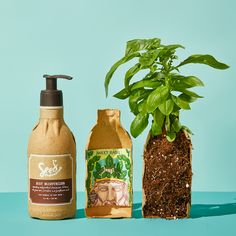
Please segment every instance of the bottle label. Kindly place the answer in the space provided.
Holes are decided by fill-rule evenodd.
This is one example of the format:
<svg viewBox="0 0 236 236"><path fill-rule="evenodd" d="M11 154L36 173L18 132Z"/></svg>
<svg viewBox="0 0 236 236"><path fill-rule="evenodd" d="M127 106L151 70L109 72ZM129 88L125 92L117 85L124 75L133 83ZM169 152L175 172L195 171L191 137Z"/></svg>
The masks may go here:
<svg viewBox="0 0 236 236"><path fill-rule="evenodd" d="M87 198L87 207L108 206L132 206L132 168L131 149L99 149L97 150L86 150L87 176L86 182Z"/></svg>
<svg viewBox="0 0 236 236"><path fill-rule="evenodd" d="M29 158L29 199L32 204L47 205L60 205L71 204L73 197L72 191L73 181L72 183L73 175L72 177L73 169L73 159L71 154L56 155L43 155L31 154Z"/></svg>

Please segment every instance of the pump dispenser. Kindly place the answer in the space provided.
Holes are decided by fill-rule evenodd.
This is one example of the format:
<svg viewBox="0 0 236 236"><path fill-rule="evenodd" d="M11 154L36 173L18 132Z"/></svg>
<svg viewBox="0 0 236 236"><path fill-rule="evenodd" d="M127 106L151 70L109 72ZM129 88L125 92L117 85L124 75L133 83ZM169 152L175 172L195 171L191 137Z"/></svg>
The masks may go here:
<svg viewBox="0 0 236 236"><path fill-rule="evenodd" d="M53 76L47 75L42 76L45 78L46 78L46 90L42 90L40 96L40 106L63 106L63 95L61 90L57 90L57 79L63 79L72 80L72 77L65 75L51 75Z"/></svg>
<svg viewBox="0 0 236 236"><path fill-rule="evenodd" d="M62 91L57 89L57 79L64 79L71 80L72 77L64 75L45 75L43 76L46 80L46 89L41 91L40 98L40 118L38 123L33 130L29 140L28 151L28 208L30 216L42 219L59 219L70 218L74 216L76 212L76 146L74 136L66 124L63 117L63 98Z"/></svg>

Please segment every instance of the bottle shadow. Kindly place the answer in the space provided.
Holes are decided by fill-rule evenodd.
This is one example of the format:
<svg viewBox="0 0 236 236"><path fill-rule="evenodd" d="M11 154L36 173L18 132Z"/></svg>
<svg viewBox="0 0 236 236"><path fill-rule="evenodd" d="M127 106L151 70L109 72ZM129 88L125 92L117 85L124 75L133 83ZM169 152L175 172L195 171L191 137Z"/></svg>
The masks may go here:
<svg viewBox="0 0 236 236"><path fill-rule="evenodd" d="M236 214L236 203L227 203L225 204L193 204L191 207L190 218L193 219L204 217L220 216ZM140 203L135 203L133 206L133 218L139 219L144 217L142 215L142 210L141 208L142 204Z"/></svg>
<svg viewBox="0 0 236 236"><path fill-rule="evenodd" d="M136 203L134 204L133 205L133 211L132 218L138 219L143 218L142 213L142 208L141 210L142 204L143 203Z"/></svg>
<svg viewBox="0 0 236 236"><path fill-rule="evenodd" d="M76 212L75 219L79 219L86 218L85 213L85 209L81 208L82 209L77 209Z"/></svg>

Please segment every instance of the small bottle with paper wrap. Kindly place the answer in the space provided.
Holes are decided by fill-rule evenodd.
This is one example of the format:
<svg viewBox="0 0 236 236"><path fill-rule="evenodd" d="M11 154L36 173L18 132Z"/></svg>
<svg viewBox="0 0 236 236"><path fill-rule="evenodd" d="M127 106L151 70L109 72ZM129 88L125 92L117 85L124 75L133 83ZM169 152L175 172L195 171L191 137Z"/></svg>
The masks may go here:
<svg viewBox="0 0 236 236"><path fill-rule="evenodd" d="M87 195L86 206L85 212L87 217L104 218L112 218L131 217L132 215L133 194L132 185L132 141L127 131L120 125L120 111L113 109L107 109L105 110L98 110L98 116L97 123L91 131L86 148L86 165L87 169L86 184L85 182Z"/></svg>
<svg viewBox="0 0 236 236"><path fill-rule="evenodd" d="M46 90L41 90L40 105L40 118L38 123L33 130L29 140L28 149L28 208L30 216L33 217L43 219L53 219L51 220L70 218L74 217L76 213L76 145L74 137L72 133L66 124L63 118L63 100L62 91L57 89L57 79L67 79L71 81L72 77L63 75L44 75L46 82Z"/></svg>

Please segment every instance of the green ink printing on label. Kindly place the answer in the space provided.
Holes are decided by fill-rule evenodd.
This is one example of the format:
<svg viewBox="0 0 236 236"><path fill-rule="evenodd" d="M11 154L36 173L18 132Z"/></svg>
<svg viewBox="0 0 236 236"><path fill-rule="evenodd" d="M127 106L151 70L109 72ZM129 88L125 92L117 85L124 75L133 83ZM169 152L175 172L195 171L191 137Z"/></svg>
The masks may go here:
<svg viewBox="0 0 236 236"><path fill-rule="evenodd" d="M87 202L87 207L106 206L132 206L132 168L131 149L100 149L98 150L90 150L86 151L87 170L87 174L86 185L88 201Z"/></svg>

